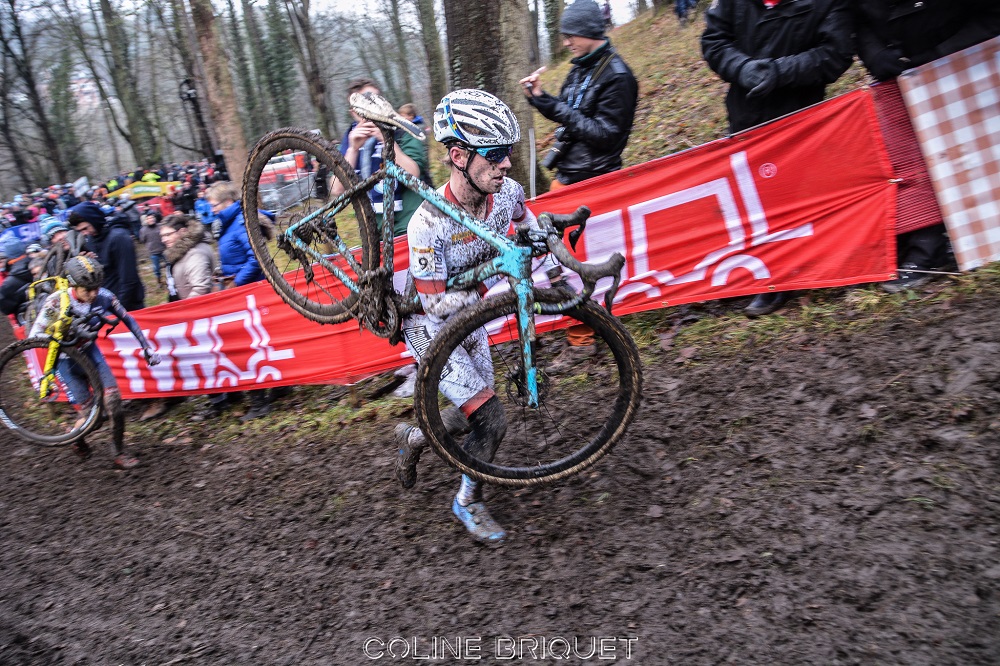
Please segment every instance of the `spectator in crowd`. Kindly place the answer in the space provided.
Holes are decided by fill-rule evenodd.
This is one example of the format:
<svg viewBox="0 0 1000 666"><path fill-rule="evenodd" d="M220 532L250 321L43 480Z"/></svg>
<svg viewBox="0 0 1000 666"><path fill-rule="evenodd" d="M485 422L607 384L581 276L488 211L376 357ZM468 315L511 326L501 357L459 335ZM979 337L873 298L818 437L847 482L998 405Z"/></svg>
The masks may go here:
<svg viewBox="0 0 1000 666"><path fill-rule="evenodd" d="M228 181L214 183L207 191L206 196L213 212L218 218L221 224L221 235L218 242L218 251L225 287L246 285L263 279L264 275L250 245L240 201L240 190L238 185Z"/></svg>
<svg viewBox="0 0 1000 666"><path fill-rule="evenodd" d="M27 299L27 289L32 280L25 244L15 235L11 234L4 238L0 248L0 261L4 265L0 271L2 278L0 285L0 312L4 315L14 315Z"/></svg>
<svg viewBox="0 0 1000 666"><path fill-rule="evenodd" d="M139 236L139 240L144 243L149 254L155 276L158 284L162 289L164 282L161 268L164 256L165 246L161 239L160 232L158 225L158 216L153 213L146 213L142 219L142 226Z"/></svg>
<svg viewBox="0 0 1000 666"><path fill-rule="evenodd" d="M690 12L695 9L698 0L675 0L675 12L682 27L688 25L690 18Z"/></svg>
<svg viewBox="0 0 1000 666"><path fill-rule="evenodd" d="M65 261L72 256L70 238L70 234L79 241L79 233L71 232L67 226L58 220L51 220L42 227L42 238L49 248L45 257L45 267L42 273L46 278L61 274Z"/></svg>
<svg viewBox="0 0 1000 666"><path fill-rule="evenodd" d="M194 213L194 204L196 197L196 191L190 180L185 179L175 191L173 197L173 202L178 211L189 215Z"/></svg>
<svg viewBox="0 0 1000 666"><path fill-rule="evenodd" d="M167 263L167 281L169 301L175 301L210 293L213 285L212 280L217 264L215 252L208 240L203 224L195 218L179 213L174 213L166 217L159 229L162 242L165 246L164 256Z"/></svg>
<svg viewBox="0 0 1000 666"><path fill-rule="evenodd" d="M197 219L178 212L165 217L157 229L165 249L163 253L166 260L166 284L168 292L168 301L172 302L210 293L213 285L213 276L217 263L215 252L208 240L204 225ZM174 405L183 400L175 398L160 398L152 401L140 417L140 421L146 421L163 415Z"/></svg>
<svg viewBox="0 0 1000 666"><path fill-rule="evenodd" d="M839 78L853 61L852 24L848 0L814 0L808 3L785 0L714 0L706 14L706 27L701 39L703 53L709 67L730 85L726 98L730 131L735 133L822 101L826 86ZM759 316L778 311L791 297L793 292L771 292L757 295L744 311L747 316Z"/></svg>
<svg viewBox="0 0 1000 666"><path fill-rule="evenodd" d="M381 168L383 144L381 135L374 123L363 119L351 110L354 121L344 136L340 145L340 151L359 177L364 178ZM432 185L427 144L401 130L394 133L396 163L410 174L418 177L427 185ZM412 215L423 202L420 196L404 187L397 187L394 201L393 236L404 235ZM409 397L413 395L416 377L414 364L397 370L396 375L405 377L404 382L394 393L397 397ZM351 81L348 87L348 97L354 93L372 93L381 95L380 90L372 79L361 78ZM384 202L381 182L369 192L381 228ZM331 194L336 195L344 191L340 180L334 180ZM415 114L416 110L411 103L411 111Z"/></svg>
<svg viewBox="0 0 1000 666"><path fill-rule="evenodd" d="M902 3L895 0L855 0L854 5L859 55L871 75L880 81L892 81L905 70L916 67L1000 35L1000 3L986 0L926 0L915 3ZM923 286L932 276L924 271L947 267L951 261L948 241L943 222L901 234L897 240L899 270L897 279L884 283L882 288L891 293ZM895 150L889 150L891 160L898 154Z"/></svg>
<svg viewBox="0 0 1000 666"><path fill-rule="evenodd" d="M207 229L211 227L211 224L215 217L212 211L212 208L206 197L206 188L203 184L198 190L197 197L194 203L194 214L198 219Z"/></svg>
<svg viewBox="0 0 1000 666"><path fill-rule="evenodd" d="M342 139L340 146L341 153L362 179L381 168L383 144L381 134L374 123L363 119L351 111L354 120ZM429 172L429 161L425 143L398 129L395 134L395 161L403 169L415 177L421 177ZM403 187L397 187L393 204L394 216L393 234L397 236L405 234L408 223L413 213L423 201L420 196ZM348 87L348 97L355 93L367 93L382 94L372 79L360 78L351 81ZM382 183L370 190L370 196L381 227L383 215ZM337 195L343 192L343 187L339 180L334 180L331 194Z"/></svg>
<svg viewBox="0 0 1000 666"><path fill-rule="evenodd" d="M70 227L86 237L86 249L94 255L103 267L103 286L117 297L125 309L132 311L140 309L144 306L144 288L138 274L137 262L134 245L129 231L127 218L120 217L112 221L108 221L104 213L98 205L92 202L84 202L71 208L68 220Z"/></svg>
<svg viewBox="0 0 1000 666"><path fill-rule="evenodd" d="M638 93L638 84L632 72L604 34L604 19L600 8L594 0L577 0L564 10L560 25L564 46L571 52L573 65L557 97L543 91L539 72L534 73L520 81L530 104L544 117L561 125L557 132L557 144L562 144L554 165L557 172L553 190L622 168L621 154L627 143L632 128Z"/></svg>
<svg viewBox="0 0 1000 666"><path fill-rule="evenodd" d="M416 110L416 106L412 103L407 103L400 106L398 110L399 114L414 124L418 124L423 120L418 121L419 116Z"/></svg>
<svg viewBox="0 0 1000 666"><path fill-rule="evenodd" d="M22 205L20 201L18 201L19 197L15 197L15 199L11 204L8 214L12 221L10 226L17 226L27 224L30 220L30 215L26 209Z"/></svg>
<svg viewBox="0 0 1000 666"><path fill-rule="evenodd" d="M218 216L221 232L218 242L219 259L224 288L243 286L263 279L264 275L250 245L240 201L241 195L239 185L228 181L218 181L209 187L206 194L213 213ZM265 388L246 392L251 407L241 419L244 422L265 416L271 411L270 402L287 393L287 390L275 390L270 393ZM217 417L231 405L236 396L224 392L208 395L209 406L195 415L196 421Z"/></svg>
<svg viewBox="0 0 1000 666"><path fill-rule="evenodd" d="M37 258L45 254L45 250L39 242L33 242L26 246L25 252L29 259L29 260Z"/></svg>
<svg viewBox="0 0 1000 666"><path fill-rule="evenodd" d="M134 238L138 241L141 228L141 215L136 201L131 199L127 193L121 196L115 206L114 215L118 215L122 216L127 220L129 228Z"/></svg>
<svg viewBox="0 0 1000 666"><path fill-rule="evenodd" d="M560 22L563 44L571 53L573 66L556 97L543 91L539 71L519 81L529 102L546 118L561 125L556 131L556 141L543 162L544 166L557 169L551 186L553 190L621 169L621 155L629 139L637 103L638 85L632 72L605 35L605 20L601 9L594 0L577 0L564 10ZM567 330L568 347L553 363L550 370L556 373L594 352L595 341L592 330L582 325L574 325Z"/></svg>
<svg viewBox="0 0 1000 666"><path fill-rule="evenodd" d="M604 0L602 7L602 15L604 22L604 27L605 31L610 31L614 26L612 18L612 11L609 0Z"/></svg>

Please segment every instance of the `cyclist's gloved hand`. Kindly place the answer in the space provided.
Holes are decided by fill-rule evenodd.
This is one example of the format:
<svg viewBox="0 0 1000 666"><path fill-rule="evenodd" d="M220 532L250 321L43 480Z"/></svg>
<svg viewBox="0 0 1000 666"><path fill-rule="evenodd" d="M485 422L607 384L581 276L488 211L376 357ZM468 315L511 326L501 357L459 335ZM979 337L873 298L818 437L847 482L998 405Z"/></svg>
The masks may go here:
<svg viewBox="0 0 1000 666"><path fill-rule="evenodd" d="M222 221L217 217L211 222L211 232L213 237L218 240L222 234Z"/></svg>
<svg viewBox="0 0 1000 666"><path fill-rule="evenodd" d="M155 352L151 349L148 348L143 350L143 354L149 367L152 367L157 365L161 362L161 358L159 354Z"/></svg>

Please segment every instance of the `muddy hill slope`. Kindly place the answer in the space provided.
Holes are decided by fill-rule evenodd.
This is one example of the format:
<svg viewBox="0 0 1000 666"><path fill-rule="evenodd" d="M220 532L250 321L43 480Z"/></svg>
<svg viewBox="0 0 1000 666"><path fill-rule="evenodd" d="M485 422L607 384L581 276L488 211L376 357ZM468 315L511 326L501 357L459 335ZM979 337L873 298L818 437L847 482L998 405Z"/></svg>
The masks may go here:
<svg viewBox="0 0 1000 666"><path fill-rule="evenodd" d="M727 348L716 341L645 350L646 401L627 441L586 475L551 488L488 493L495 515L510 531L509 544L493 550L470 543L448 512L457 475L428 453L415 491L401 491L392 478L391 428L406 409L391 404L366 421L316 429L288 443L263 429L243 428L240 438L217 437L211 426L191 432L179 416L136 440L143 466L128 473L111 471L106 455L79 464L68 450L24 446L0 430L0 664L367 664L366 650L402 636L423 655L461 638L490 661L507 654L506 639L578 638L567 661L539 655L532 663L583 663L592 638L616 638L616 660L643 663L995 664L1000 661L1000 331L995 321L1000 295L990 291L960 298L927 297L853 333L862 317L842 309L840 327ZM807 306L792 306L790 319Z"/></svg>

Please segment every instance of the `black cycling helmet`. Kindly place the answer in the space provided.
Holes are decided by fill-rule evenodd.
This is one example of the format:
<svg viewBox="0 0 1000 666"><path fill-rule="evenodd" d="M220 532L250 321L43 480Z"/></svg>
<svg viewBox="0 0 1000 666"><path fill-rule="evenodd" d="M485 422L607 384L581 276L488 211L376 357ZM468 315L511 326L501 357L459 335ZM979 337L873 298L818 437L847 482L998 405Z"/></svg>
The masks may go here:
<svg viewBox="0 0 1000 666"><path fill-rule="evenodd" d="M94 289L99 288L104 278L104 268L97 260L84 256L75 256L66 261L64 268L68 280L70 285L82 287L88 289Z"/></svg>

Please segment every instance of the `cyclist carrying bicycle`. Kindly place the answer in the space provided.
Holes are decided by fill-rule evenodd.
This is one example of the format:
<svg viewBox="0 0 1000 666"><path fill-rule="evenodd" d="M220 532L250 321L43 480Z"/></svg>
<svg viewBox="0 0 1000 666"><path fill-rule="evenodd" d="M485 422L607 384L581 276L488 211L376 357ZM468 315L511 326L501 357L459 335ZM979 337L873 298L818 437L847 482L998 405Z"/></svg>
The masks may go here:
<svg viewBox="0 0 1000 666"><path fill-rule="evenodd" d="M112 292L100 287L104 277L104 268L97 260L84 256L76 256L67 260L64 268L70 288L56 291L47 297L31 329L30 337L42 337L50 332L50 327L68 313L78 324L77 332L84 335L84 341L80 348L97 369L103 385L104 406L112 421L112 441L115 455L114 466L120 469L131 469L139 463L138 459L125 453L124 445L124 415L121 403L121 394L114 376L94 340L98 331L106 324L109 317L115 317L124 323L139 343L149 367L160 363L160 356L155 353L135 320L126 310ZM94 399L82 368L69 358L61 356L56 367L56 374L64 385L70 401L75 407L84 405ZM82 436L73 445L73 450L83 459L90 457L91 449ZM68 296L69 312L64 312L63 296Z"/></svg>
<svg viewBox="0 0 1000 666"><path fill-rule="evenodd" d="M520 139L519 124L508 106L494 95L473 88L451 92L442 99L434 112L434 137L446 146L451 178L437 191L496 233L504 236L515 222L538 226L533 214L526 208L523 187L507 177L513 147ZM422 305L422 312L404 319L402 329L405 343L417 361L452 315L480 301L488 285L470 290L445 290L448 279L499 255L495 249L427 202L415 212L408 225L409 277ZM481 328L451 355L439 388L459 411L448 414L449 430L471 429L462 446L480 459L491 461L506 431L507 422L503 407L494 392L492 359L486 332ZM506 533L490 515L483 500L482 484L463 474L460 488L452 503L453 512L475 539L491 543L501 542ZM394 431L399 449L395 473L404 487L412 487L416 479L416 465L426 440L420 429L401 422Z"/></svg>

